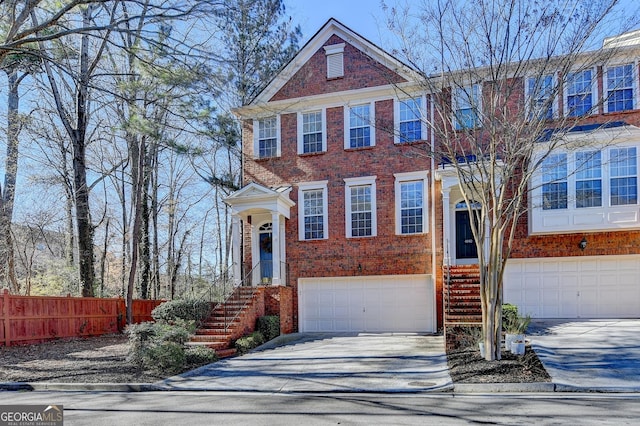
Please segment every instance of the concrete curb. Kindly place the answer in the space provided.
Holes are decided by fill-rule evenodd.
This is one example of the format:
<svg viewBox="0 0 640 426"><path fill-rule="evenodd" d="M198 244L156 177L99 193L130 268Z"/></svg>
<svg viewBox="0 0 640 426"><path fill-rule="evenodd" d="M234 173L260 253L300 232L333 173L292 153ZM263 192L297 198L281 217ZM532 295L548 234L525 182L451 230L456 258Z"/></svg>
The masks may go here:
<svg viewBox="0 0 640 426"><path fill-rule="evenodd" d="M164 389L157 385L149 383L60 383L38 382L29 383L25 382L8 382L4 383L0 383L0 391L61 391L104 392L136 392L163 391Z"/></svg>
<svg viewBox="0 0 640 426"><path fill-rule="evenodd" d="M538 382L534 383L481 383L459 384L454 384L453 389L453 393L538 393L540 392L547 393L556 391L554 383L549 382Z"/></svg>

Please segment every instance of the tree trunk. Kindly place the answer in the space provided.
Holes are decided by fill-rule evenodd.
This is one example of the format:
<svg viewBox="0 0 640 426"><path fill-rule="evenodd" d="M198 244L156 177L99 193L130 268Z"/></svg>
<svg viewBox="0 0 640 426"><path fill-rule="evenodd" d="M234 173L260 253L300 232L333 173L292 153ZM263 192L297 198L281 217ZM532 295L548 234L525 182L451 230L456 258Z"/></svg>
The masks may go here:
<svg viewBox="0 0 640 426"><path fill-rule="evenodd" d="M126 305L127 324L133 324L133 311L132 311L134 287L136 277L138 261L139 242L139 238L141 223L143 187L143 169L144 157L138 154L138 161L136 169L137 173L133 175L134 191L134 202L132 238L131 264L129 274L126 301ZM142 153L145 149L144 144L144 138L141 138L138 153Z"/></svg>
<svg viewBox="0 0 640 426"><path fill-rule="evenodd" d="M9 83L7 121L7 146L5 164L5 172L4 187L1 195L0 216L0 284L7 285L15 293L19 293L19 288L15 274L13 246L11 235L11 227L15 195L15 189L18 166L18 137L21 126L19 122L19 94L18 90L20 79L15 68L10 68L6 71Z"/></svg>

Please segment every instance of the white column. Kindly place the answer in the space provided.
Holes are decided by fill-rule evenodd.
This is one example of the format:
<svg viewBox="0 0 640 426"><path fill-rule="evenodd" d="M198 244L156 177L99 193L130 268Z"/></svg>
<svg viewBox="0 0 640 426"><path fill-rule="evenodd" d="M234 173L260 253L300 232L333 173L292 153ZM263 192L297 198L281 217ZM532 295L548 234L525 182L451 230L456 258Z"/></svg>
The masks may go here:
<svg viewBox="0 0 640 426"><path fill-rule="evenodd" d="M241 266L242 262L241 255L241 237L240 239L241 231L241 221L238 215L232 213L232 270L235 286L240 285L242 278L242 270Z"/></svg>
<svg viewBox="0 0 640 426"><path fill-rule="evenodd" d="M281 285L280 262L281 257L280 248L280 243L281 239L280 232L280 214L277 212L272 212L272 272L273 270L272 283L274 285Z"/></svg>
<svg viewBox="0 0 640 426"><path fill-rule="evenodd" d="M444 252L443 255L444 265L450 265L451 263L450 230L450 187L444 187L443 185L442 192L443 218L443 248Z"/></svg>

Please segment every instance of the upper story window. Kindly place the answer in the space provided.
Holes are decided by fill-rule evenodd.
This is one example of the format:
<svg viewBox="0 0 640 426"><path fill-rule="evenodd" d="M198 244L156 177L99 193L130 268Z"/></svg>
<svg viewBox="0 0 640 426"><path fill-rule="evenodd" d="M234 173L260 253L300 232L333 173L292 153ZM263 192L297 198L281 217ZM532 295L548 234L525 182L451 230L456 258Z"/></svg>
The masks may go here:
<svg viewBox="0 0 640 426"><path fill-rule="evenodd" d="M542 172L542 207L544 210L563 209L567 208L568 196L567 171L567 153L550 154L544 161L541 168Z"/></svg>
<svg viewBox="0 0 640 426"><path fill-rule="evenodd" d="M375 127L372 125L374 113L374 103L359 105L349 107L345 107L345 149L354 148L367 147L375 145Z"/></svg>
<svg viewBox="0 0 640 426"><path fill-rule="evenodd" d="M377 232L376 203L376 193L375 176L371 177L355 178L348 178L344 179L346 184L345 191L346 234L347 238L356 237L365 237L376 236Z"/></svg>
<svg viewBox="0 0 640 426"><path fill-rule="evenodd" d="M635 89L634 64L626 64L607 68L604 81L606 97L605 108L605 112L614 112L625 111L634 109L635 99Z"/></svg>
<svg viewBox="0 0 640 426"><path fill-rule="evenodd" d="M275 116L257 120L254 121L254 153L255 157L260 159L265 158L278 157L280 154L280 123L279 116Z"/></svg>
<svg viewBox="0 0 640 426"><path fill-rule="evenodd" d="M401 235L421 234L426 232L427 227L426 194L425 190L426 184L427 172L423 171L422 172L402 173L395 174L395 193L396 215L396 234Z"/></svg>
<svg viewBox="0 0 640 426"><path fill-rule="evenodd" d="M625 205L638 203L638 193L637 158L636 147L628 147L624 148L614 148L610 150L610 177L611 205Z"/></svg>
<svg viewBox="0 0 640 426"><path fill-rule="evenodd" d="M481 87L478 83L470 86L455 89L453 99L454 126L456 130L472 129L478 127L480 123L479 121L481 108Z"/></svg>
<svg viewBox="0 0 640 426"><path fill-rule="evenodd" d="M318 181L299 184L298 197L300 203L299 222L299 240L311 240L324 239L328 238L328 216L327 185L328 181Z"/></svg>
<svg viewBox="0 0 640 426"><path fill-rule="evenodd" d="M594 100L596 96L594 72L591 68L581 71L567 74L566 91L566 114L571 117L575 117L592 114L594 108Z"/></svg>
<svg viewBox="0 0 640 426"><path fill-rule="evenodd" d="M298 153L303 154L323 152L326 151L326 139L325 110L317 111L301 113L298 114Z"/></svg>
<svg viewBox="0 0 640 426"><path fill-rule="evenodd" d="M423 97L417 97L396 101L396 121L398 124L398 134L396 138L396 143L402 143L423 140L422 120L423 108Z"/></svg>
<svg viewBox="0 0 640 426"><path fill-rule="evenodd" d="M339 78L344 76L344 58L343 60L345 43L341 43L339 44L324 46L327 62L327 79Z"/></svg>
<svg viewBox="0 0 640 426"><path fill-rule="evenodd" d="M602 158L600 151L582 151L575 154L576 169L575 186L576 208L598 207L602 205Z"/></svg>
<svg viewBox="0 0 640 426"><path fill-rule="evenodd" d="M554 79L552 75L547 75L539 77L533 77L527 78L526 91L526 96L528 100L527 107L528 118L531 120L546 120L553 119L554 115Z"/></svg>

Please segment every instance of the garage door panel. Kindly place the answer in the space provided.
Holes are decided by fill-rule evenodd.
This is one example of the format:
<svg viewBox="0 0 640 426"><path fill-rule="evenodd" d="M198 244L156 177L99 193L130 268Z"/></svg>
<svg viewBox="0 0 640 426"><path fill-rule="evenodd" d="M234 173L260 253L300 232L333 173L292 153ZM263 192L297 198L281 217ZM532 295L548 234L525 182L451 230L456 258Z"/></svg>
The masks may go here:
<svg viewBox="0 0 640 426"><path fill-rule="evenodd" d="M300 316L299 325L301 331L340 331L357 332L361 331L378 332L431 332L435 331L435 307L433 282L428 275L411 275L405 276L356 277L312 278L299 279L298 285ZM321 300L327 305L321 310L312 305Z"/></svg>
<svg viewBox="0 0 640 426"><path fill-rule="evenodd" d="M530 314L535 317L546 318L593 318L640 317L640 255L629 256L611 256L571 258L509 259L505 273L505 301L519 306L521 312Z"/></svg>

